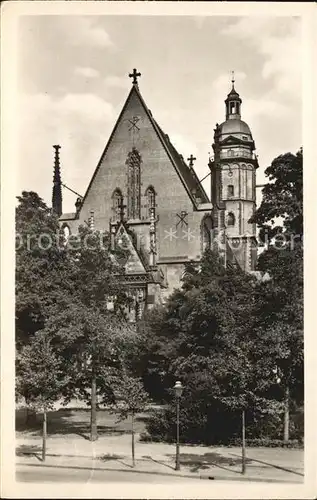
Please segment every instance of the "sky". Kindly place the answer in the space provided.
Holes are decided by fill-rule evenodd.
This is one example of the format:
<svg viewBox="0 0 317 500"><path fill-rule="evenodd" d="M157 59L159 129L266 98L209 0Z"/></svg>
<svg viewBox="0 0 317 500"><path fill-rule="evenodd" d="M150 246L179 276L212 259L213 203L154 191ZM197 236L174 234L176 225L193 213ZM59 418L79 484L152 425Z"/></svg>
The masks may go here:
<svg viewBox="0 0 317 500"><path fill-rule="evenodd" d="M301 86L302 64L301 23L297 17L177 16L85 16L20 16L18 32L17 86L18 90L18 169L16 181L16 194L26 191L35 191L51 206L53 167L53 144L60 144L62 181L80 194L84 194L131 87L128 75L134 67L142 73L138 88L157 122L168 135L179 152L186 158L191 154L196 155L195 169L200 179L209 172L207 164L212 142L215 124L225 120L225 99L231 87L231 70L235 71L235 86L242 99L241 118L249 124L255 142L260 166L257 172L257 184L265 182L264 170L276 156L289 151L295 153L302 145L302 95ZM63 212L74 211L76 196L63 189ZM203 183L208 195L210 182L207 178Z"/></svg>

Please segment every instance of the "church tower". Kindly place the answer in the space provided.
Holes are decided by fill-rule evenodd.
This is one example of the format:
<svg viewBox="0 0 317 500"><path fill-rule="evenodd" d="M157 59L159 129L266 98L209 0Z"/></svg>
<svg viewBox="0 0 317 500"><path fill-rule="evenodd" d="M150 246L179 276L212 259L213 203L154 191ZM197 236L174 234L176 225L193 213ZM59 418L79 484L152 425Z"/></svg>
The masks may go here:
<svg viewBox="0 0 317 500"><path fill-rule="evenodd" d="M216 236L220 244L220 250L226 259L237 263L246 272L255 270L257 256L256 245L256 224L250 224L249 220L256 210L256 171L258 163L255 153L255 146L249 126L241 118L241 109L242 101L234 86L235 81L233 77L232 82L232 88L225 101L225 112L226 120L215 128L213 145L214 157L210 163L211 175L211 200L214 206L214 215Z"/></svg>

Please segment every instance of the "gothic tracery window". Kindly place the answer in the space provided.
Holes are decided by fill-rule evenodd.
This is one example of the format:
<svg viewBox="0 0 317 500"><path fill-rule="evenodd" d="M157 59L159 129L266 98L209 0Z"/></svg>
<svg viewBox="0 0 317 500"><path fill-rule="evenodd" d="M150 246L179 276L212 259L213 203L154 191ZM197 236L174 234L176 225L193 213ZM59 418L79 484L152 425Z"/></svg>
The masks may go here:
<svg viewBox="0 0 317 500"><path fill-rule="evenodd" d="M112 198L112 208L114 220L118 220L120 216L120 207L122 204L123 200L123 196L121 190L117 188L113 193Z"/></svg>
<svg viewBox="0 0 317 500"><path fill-rule="evenodd" d="M154 189L153 186L149 186L146 191L146 194L145 192L147 203L146 201L147 213L147 217L150 217L150 212L151 208L155 208L156 204L156 194Z"/></svg>
<svg viewBox="0 0 317 500"><path fill-rule="evenodd" d="M127 180L128 202L127 212L130 219L140 219L140 183L140 175L141 157L137 149L134 146L132 150L128 155L126 162L127 168Z"/></svg>

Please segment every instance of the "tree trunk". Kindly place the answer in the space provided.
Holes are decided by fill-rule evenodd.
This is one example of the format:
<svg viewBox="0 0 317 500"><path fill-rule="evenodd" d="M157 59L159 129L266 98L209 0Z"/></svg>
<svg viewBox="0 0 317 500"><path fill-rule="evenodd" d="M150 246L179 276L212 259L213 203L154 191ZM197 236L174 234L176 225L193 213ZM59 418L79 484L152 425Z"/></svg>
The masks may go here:
<svg viewBox="0 0 317 500"><path fill-rule="evenodd" d="M36 412L32 409L28 407L26 409L26 419L25 421L27 426L32 426L35 424L36 420Z"/></svg>
<svg viewBox="0 0 317 500"><path fill-rule="evenodd" d="M42 461L44 462L46 458L46 450L47 432L47 416L46 409L44 409L43 412L43 420L42 439Z"/></svg>
<svg viewBox="0 0 317 500"><path fill-rule="evenodd" d="M132 412L132 466L135 467L135 441L134 424L134 412Z"/></svg>
<svg viewBox="0 0 317 500"><path fill-rule="evenodd" d="M92 376L91 387L91 411L90 432L90 441L95 441L98 439L97 428L97 404L96 383L96 376L93 372Z"/></svg>
<svg viewBox="0 0 317 500"><path fill-rule="evenodd" d="M245 410L243 410L242 413L242 470L242 474L245 474L246 470L246 451L245 432Z"/></svg>
<svg viewBox="0 0 317 500"><path fill-rule="evenodd" d="M289 425L290 421L289 416L289 403L290 397L289 390L289 386L287 385L285 389L284 409L284 429L283 436L284 444L287 444L289 440Z"/></svg>

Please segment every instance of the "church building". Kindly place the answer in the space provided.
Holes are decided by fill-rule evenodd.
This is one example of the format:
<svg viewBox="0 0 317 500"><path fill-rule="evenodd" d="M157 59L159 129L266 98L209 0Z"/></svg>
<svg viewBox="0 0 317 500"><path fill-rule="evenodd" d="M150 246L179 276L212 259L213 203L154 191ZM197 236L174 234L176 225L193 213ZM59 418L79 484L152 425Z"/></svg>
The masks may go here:
<svg viewBox="0 0 317 500"><path fill-rule="evenodd" d="M136 319L140 317L145 308L163 301L176 288L180 286L185 264L191 260L199 262L206 247L217 249L225 265L240 266L246 273L255 270L257 256L256 241L256 226L248 222L256 208L256 171L258 165L253 138L249 127L241 118L241 99L232 82L232 88L225 101L225 120L214 128L213 157L209 159L211 186L211 200L207 195L194 169L195 158L191 155L186 161L176 150L169 138L156 121L141 94L138 81L141 74L135 70L131 73L132 87L84 196L77 198L74 213L62 213L62 186L59 157L60 146L55 146L54 179L52 207L66 233L76 233L80 225L87 224L93 229L110 231L112 244L122 245L130 251L123 279L128 285L134 299Z"/></svg>

